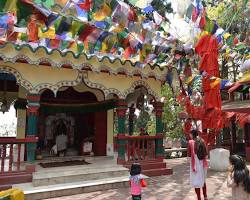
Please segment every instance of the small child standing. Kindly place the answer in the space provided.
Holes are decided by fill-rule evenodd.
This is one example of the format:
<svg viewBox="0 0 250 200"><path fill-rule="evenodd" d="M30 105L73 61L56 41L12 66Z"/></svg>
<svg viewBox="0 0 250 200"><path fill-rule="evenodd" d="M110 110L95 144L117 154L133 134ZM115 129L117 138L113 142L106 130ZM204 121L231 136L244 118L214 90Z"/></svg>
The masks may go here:
<svg viewBox="0 0 250 200"><path fill-rule="evenodd" d="M132 196L132 200L141 200L141 187L146 187L147 185L141 174L141 165L138 163L133 163L130 170L130 185L131 187L130 191Z"/></svg>

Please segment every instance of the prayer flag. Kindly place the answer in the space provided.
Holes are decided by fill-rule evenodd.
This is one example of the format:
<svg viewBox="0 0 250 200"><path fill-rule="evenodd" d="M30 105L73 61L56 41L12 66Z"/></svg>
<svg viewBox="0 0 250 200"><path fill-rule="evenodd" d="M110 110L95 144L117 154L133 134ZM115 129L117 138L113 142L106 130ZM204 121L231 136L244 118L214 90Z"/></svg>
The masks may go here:
<svg viewBox="0 0 250 200"><path fill-rule="evenodd" d="M111 10L109 6L105 3L104 3L101 9L94 13L93 15L93 19L97 21L103 21L106 17L110 16L111 12Z"/></svg>
<svg viewBox="0 0 250 200"><path fill-rule="evenodd" d="M84 41L87 37L87 36L93 32L96 28L93 26L86 24L81 30L81 32L78 39L81 41Z"/></svg>
<svg viewBox="0 0 250 200"><path fill-rule="evenodd" d="M43 31L40 27L39 30L38 34L39 38L42 38L55 39L56 35L55 28L53 27L49 27L44 33Z"/></svg>
<svg viewBox="0 0 250 200"><path fill-rule="evenodd" d="M221 79L220 78L216 78L210 83L210 87L213 88L219 85L220 85Z"/></svg>
<svg viewBox="0 0 250 200"><path fill-rule="evenodd" d="M75 6L77 13L79 19L83 21L88 21L88 12L83 9L80 8L79 5L76 4Z"/></svg>
<svg viewBox="0 0 250 200"><path fill-rule="evenodd" d="M91 2L90 0L85 0L84 2L76 4L81 8L81 9L87 12L91 11L90 10Z"/></svg>
<svg viewBox="0 0 250 200"><path fill-rule="evenodd" d="M154 11L153 14L155 23L158 25L160 25L163 20L163 17L156 11Z"/></svg>

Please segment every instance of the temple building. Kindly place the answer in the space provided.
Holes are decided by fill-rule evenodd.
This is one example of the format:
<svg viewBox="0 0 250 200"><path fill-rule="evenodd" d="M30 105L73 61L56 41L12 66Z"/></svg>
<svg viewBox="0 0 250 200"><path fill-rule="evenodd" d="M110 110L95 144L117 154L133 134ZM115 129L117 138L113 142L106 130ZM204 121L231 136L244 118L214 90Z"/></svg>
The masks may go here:
<svg viewBox="0 0 250 200"><path fill-rule="evenodd" d="M144 144L146 154L140 156L139 160L159 165L158 169L145 168L145 174L151 175L170 174L172 169L166 169L166 163L163 163L163 144L162 121L163 103L161 103L161 86L165 77L166 71L158 67L152 68L149 64L142 69L134 67L130 62L122 62L117 59L113 61L106 57L100 60L96 57L87 58L84 54L76 59L71 53L61 54L57 51L48 52L42 47L33 51L27 46L17 49L9 43L0 48L0 68L1 112L7 112L11 104L15 106L17 118L17 133L16 138L0 138L1 156L1 174L7 173L16 177L18 172L23 173L23 170L30 174L36 170L36 159L45 159L52 156L51 149L56 142L57 135L66 134L68 142L66 153L66 157L83 156L91 152L84 152L83 143L88 142L92 143L91 156L117 156L117 163L126 166L137 159L135 155L137 151L141 152L140 145L142 141ZM147 95L154 108L156 116L156 136L130 136L125 131L125 114L129 110L130 130L133 130L133 120L134 112L141 95ZM118 134L114 135L114 118L116 114L118 121ZM5 180L7 185L12 183ZM22 169L24 163L26 168Z"/></svg>

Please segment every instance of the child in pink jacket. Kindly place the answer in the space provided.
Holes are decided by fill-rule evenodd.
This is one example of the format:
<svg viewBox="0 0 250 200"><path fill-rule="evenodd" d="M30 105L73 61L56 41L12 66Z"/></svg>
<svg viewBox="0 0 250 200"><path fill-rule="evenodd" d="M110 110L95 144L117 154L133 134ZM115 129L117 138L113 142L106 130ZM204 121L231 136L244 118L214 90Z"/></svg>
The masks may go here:
<svg viewBox="0 0 250 200"><path fill-rule="evenodd" d="M146 183L141 174L141 165L138 163L133 163L130 170L130 192L132 196L132 200L141 200L141 194L142 190L141 187L146 187Z"/></svg>

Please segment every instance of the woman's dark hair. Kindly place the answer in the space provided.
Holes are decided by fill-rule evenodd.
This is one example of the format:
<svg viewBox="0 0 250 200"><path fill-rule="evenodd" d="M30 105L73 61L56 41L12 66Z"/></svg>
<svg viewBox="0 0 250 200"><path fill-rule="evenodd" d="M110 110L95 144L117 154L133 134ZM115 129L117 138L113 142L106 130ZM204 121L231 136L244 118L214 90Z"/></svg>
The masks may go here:
<svg viewBox="0 0 250 200"><path fill-rule="evenodd" d="M141 165L138 163L133 163L131 166L130 171L130 175L133 176L141 174Z"/></svg>
<svg viewBox="0 0 250 200"><path fill-rule="evenodd" d="M243 158L237 155L231 155L229 159L229 160L233 167L233 177L234 181L238 187L240 183L242 183L245 191L249 193L250 193L250 182L249 171L247 167Z"/></svg>
<svg viewBox="0 0 250 200"><path fill-rule="evenodd" d="M193 137L193 139L197 138L198 134L198 131L196 130L192 130L191 133Z"/></svg>

